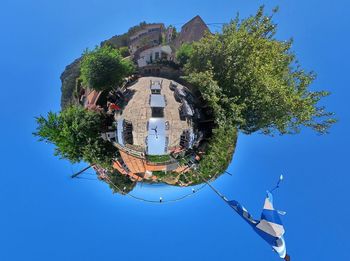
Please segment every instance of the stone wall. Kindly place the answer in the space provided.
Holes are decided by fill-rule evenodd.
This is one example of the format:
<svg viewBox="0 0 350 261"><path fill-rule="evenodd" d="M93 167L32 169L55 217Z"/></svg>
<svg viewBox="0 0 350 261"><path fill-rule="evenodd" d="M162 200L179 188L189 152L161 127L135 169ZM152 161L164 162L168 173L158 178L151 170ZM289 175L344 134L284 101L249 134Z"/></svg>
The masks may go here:
<svg viewBox="0 0 350 261"><path fill-rule="evenodd" d="M172 68L172 67L164 65L158 64L151 64L144 67L140 68L139 69L139 74L142 76L153 76L165 78L173 80L178 80L179 78L182 74L180 70Z"/></svg>
<svg viewBox="0 0 350 261"><path fill-rule="evenodd" d="M205 34L206 32L210 32L210 30L209 29L200 16L197 15L192 19L184 25L182 26L181 31L178 36L174 39L173 46L177 49L184 43L191 43L195 41L199 41Z"/></svg>

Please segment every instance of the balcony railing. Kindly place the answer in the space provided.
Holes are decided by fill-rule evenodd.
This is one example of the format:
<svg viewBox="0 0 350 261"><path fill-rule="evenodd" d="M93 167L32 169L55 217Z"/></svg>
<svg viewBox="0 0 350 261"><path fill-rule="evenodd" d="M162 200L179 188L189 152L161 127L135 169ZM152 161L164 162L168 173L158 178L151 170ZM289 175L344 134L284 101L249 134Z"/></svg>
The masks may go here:
<svg viewBox="0 0 350 261"><path fill-rule="evenodd" d="M113 142L113 145L119 149L123 151L124 151L129 154L143 159L145 158L144 153L143 151L138 151L125 146L122 146L118 143L117 142Z"/></svg>

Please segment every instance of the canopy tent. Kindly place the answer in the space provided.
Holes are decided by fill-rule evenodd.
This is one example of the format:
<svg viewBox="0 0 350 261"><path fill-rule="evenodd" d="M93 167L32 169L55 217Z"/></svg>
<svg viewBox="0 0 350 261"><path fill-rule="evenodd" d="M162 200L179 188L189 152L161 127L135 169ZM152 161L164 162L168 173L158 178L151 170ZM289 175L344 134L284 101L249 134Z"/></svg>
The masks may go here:
<svg viewBox="0 0 350 261"><path fill-rule="evenodd" d="M177 88L178 84L172 81L171 81L169 86L170 90L174 91L176 88Z"/></svg>
<svg viewBox="0 0 350 261"><path fill-rule="evenodd" d="M117 141L121 146L125 146L126 143L131 144L133 144L132 124L132 123L128 121L127 121L122 118L121 118L117 120L117 128L116 133Z"/></svg>
<svg viewBox="0 0 350 261"><path fill-rule="evenodd" d="M117 120L117 131L116 129L117 135L116 135L117 137L117 141L121 146L125 146L124 141L123 133L124 119L121 118Z"/></svg>
<svg viewBox="0 0 350 261"><path fill-rule="evenodd" d="M181 146L188 149L188 148L192 148L194 144L195 140L195 134L194 134L192 129L188 129L190 130L185 130L180 137L180 146Z"/></svg>
<svg viewBox="0 0 350 261"><path fill-rule="evenodd" d="M182 101L181 110L180 108L181 112L181 116L186 117L192 117L194 114L193 110L186 100L184 98Z"/></svg>
<svg viewBox="0 0 350 261"><path fill-rule="evenodd" d="M151 81L151 87L150 85L151 90L160 90L161 88L161 82L159 81Z"/></svg>
<svg viewBox="0 0 350 261"><path fill-rule="evenodd" d="M165 134L165 122L164 118L150 118L148 124L147 148L147 154L152 155L163 155L167 153L167 138Z"/></svg>
<svg viewBox="0 0 350 261"><path fill-rule="evenodd" d="M166 137L163 135L148 135L147 138L147 144L148 142L147 150L147 154L150 155L162 155L166 154L166 145L165 147L166 141Z"/></svg>
<svg viewBox="0 0 350 261"><path fill-rule="evenodd" d="M189 146L192 147L193 147L193 145L195 141L195 134L194 134L192 129L190 129L189 132L188 136L189 134Z"/></svg>
<svg viewBox="0 0 350 261"><path fill-rule="evenodd" d="M150 107L157 107L164 108L165 106L165 99L163 95L155 94L151 94L150 97Z"/></svg>
<svg viewBox="0 0 350 261"><path fill-rule="evenodd" d="M186 95L185 91L181 88L180 89L178 85L175 90L175 95L179 96L180 97L184 97L182 98L186 97Z"/></svg>

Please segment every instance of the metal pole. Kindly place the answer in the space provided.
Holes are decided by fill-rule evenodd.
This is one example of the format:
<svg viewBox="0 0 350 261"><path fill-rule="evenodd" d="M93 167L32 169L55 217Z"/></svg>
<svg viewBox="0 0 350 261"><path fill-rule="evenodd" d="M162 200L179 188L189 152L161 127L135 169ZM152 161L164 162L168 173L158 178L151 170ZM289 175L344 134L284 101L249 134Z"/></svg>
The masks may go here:
<svg viewBox="0 0 350 261"><path fill-rule="evenodd" d="M223 195L215 188L206 180L201 176L202 175L197 174L213 191L222 199L225 201L226 204L228 202L227 198Z"/></svg>
<svg viewBox="0 0 350 261"><path fill-rule="evenodd" d="M93 166L94 165L88 165L90 166L86 167L78 172L72 175L71 178L74 178L81 174L85 171Z"/></svg>

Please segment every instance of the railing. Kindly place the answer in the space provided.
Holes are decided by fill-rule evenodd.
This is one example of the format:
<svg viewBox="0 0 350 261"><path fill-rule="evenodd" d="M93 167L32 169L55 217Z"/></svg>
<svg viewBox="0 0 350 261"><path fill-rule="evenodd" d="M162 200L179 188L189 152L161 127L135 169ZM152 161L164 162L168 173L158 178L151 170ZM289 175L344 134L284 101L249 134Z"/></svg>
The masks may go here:
<svg viewBox="0 0 350 261"><path fill-rule="evenodd" d="M113 142L113 145L119 149L126 152L127 153L133 156L135 156L143 159L145 158L144 156L144 152L134 150L130 148L121 146L119 143L115 142Z"/></svg>
<svg viewBox="0 0 350 261"><path fill-rule="evenodd" d="M147 159L146 157L146 162L148 165L155 166L160 166L167 165L175 163L179 162L178 161L174 159L173 158L166 161L160 162L152 162L148 160Z"/></svg>

